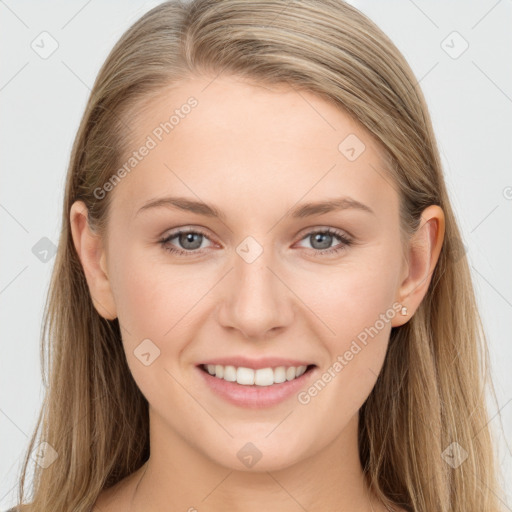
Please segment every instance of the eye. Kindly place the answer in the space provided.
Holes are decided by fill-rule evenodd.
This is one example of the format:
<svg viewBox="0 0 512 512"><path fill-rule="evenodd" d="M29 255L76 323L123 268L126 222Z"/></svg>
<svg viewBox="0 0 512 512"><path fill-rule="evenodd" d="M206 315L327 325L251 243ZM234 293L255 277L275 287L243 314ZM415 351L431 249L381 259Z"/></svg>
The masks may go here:
<svg viewBox="0 0 512 512"><path fill-rule="evenodd" d="M205 233L196 229L197 230L179 230L169 235L160 241L160 243L164 249L172 253L183 255L189 255L193 253L203 253L197 249L201 249L202 243L205 239L209 239ZM171 240L178 239L178 243L185 249L180 249L169 245Z"/></svg>
<svg viewBox="0 0 512 512"><path fill-rule="evenodd" d="M352 244L353 240L344 233L332 228L309 232L302 240L309 240L313 250L319 255L322 255L338 253L344 250ZM330 249L330 246L335 238L341 241L341 244Z"/></svg>
<svg viewBox="0 0 512 512"><path fill-rule="evenodd" d="M207 235L200 230L194 229L187 229L174 232L159 241L164 250L183 256L190 256L194 254L202 254L204 247L202 247L204 241L209 239ZM309 239L313 247L309 248L317 255L322 255L338 253L344 250L354 242L343 232L330 228L320 230L311 231L300 241ZM332 249L329 247L336 238L342 242ZM175 238L183 249L175 247L171 243Z"/></svg>

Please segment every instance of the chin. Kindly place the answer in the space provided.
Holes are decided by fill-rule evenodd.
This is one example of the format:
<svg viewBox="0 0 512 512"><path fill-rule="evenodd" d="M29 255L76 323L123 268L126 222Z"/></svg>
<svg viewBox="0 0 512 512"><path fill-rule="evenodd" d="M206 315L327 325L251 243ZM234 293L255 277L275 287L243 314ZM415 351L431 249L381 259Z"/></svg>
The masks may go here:
<svg viewBox="0 0 512 512"><path fill-rule="evenodd" d="M213 454L209 449L207 455L213 462L230 470L254 472L278 471L292 466L309 455L303 450L306 445L310 448L310 442L306 441L290 443L290 437L285 433L270 439L275 434L270 434L269 438L259 435L251 435L251 431L228 441L224 446L216 442L217 451ZM267 429L266 434L271 430Z"/></svg>

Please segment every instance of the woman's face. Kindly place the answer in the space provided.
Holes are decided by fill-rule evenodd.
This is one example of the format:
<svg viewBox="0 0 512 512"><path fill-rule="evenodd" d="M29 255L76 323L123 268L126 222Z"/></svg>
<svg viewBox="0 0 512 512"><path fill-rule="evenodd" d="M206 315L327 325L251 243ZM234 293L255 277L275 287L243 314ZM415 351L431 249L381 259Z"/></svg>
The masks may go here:
<svg viewBox="0 0 512 512"><path fill-rule="evenodd" d="M126 165L117 186L106 185L97 195L114 194L104 257L114 312L122 327L123 343L131 373L150 405L152 435L161 442L174 439L227 468L268 470L286 467L315 454L355 428L358 412L374 385L384 360L391 327L408 320L399 314L400 286L406 275L399 228L399 196L384 172L374 140L346 114L313 94L284 87L270 89L227 77L211 80L192 78L170 89L144 107L130 122L136 140L121 165ZM307 371L294 380L292 367L308 367ZM109 302L98 292L98 301ZM254 377L260 385L249 384Z"/></svg>

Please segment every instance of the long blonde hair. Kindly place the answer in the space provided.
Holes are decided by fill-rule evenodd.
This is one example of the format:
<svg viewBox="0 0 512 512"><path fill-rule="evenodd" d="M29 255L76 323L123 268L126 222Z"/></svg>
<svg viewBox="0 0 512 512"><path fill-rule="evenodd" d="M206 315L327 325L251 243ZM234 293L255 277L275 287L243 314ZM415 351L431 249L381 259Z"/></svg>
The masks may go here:
<svg viewBox="0 0 512 512"><path fill-rule="evenodd" d="M306 0L286 2L278 0L196 0L189 3L165 2L145 14L118 41L101 69L92 90L73 147L67 176L60 239L46 304L41 341L41 355L46 392L38 421L29 445L20 476L19 504L24 503L24 488L30 456L38 442L47 442L59 455L48 468L34 463L32 502L22 510L42 512L89 512L99 493L138 469L149 457L148 403L133 380L124 355L119 320L105 320L95 309L71 235L69 215L72 202L82 199L88 208L91 226L104 234L111 196L97 201L94 190L104 185L118 167L130 140L130 117L144 101L168 86L194 73L228 73L266 84L286 84L315 93L358 120L382 145L386 169L399 190L403 232L412 233L418 227L422 210L433 203L441 206L445 216L445 241L426 296L409 323L392 329L385 362L372 392L360 410L359 455L369 485L386 505L416 512L498 512L498 474L484 393L486 384L494 391L488 367L488 349L477 308L466 255L446 190L438 150L425 100L409 65L390 39L366 16L341 0ZM457 468L447 463L441 455L451 445L468 457Z"/></svg>

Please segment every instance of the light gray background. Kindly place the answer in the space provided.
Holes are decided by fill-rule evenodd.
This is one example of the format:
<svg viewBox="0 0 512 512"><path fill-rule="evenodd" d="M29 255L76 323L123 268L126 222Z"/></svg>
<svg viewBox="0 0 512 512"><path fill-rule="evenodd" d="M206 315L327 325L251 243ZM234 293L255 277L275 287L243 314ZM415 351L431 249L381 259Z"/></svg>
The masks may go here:
<svg viewBox="0 0 512 512"><path fill-rule="evenodd" d="M49 252L45 264L31 250L44 237L57 245L65 175L71 147L91 86L104 59L124 30L159 1L24 1L0 1L0 47L1 157L0 220L2 243L0 274L1 352L0 363L0 510L7 509L14 501L16 476L43 397L39 353L39 338L44 300L54 259ZM510 366L512 359L511 329L512 325L512 239L510 227L512 216L512 65L512 4L510 0L469 2L460 0L451 2L399 0L387 1L350 1L371 18L390 36L409 62L426 95L439 144L451 198L463 232L481 310L489 338L493 376L498 396L498 405L489 403L491 424L495 432L503 477L508 483L505 510L512 510L512 380ZM51 50L51 39L39 35L46 30L59 46L47 59L32 50L31 43ZM458 56L465 42L451 32L456 31L470 46Z"/></svg>

